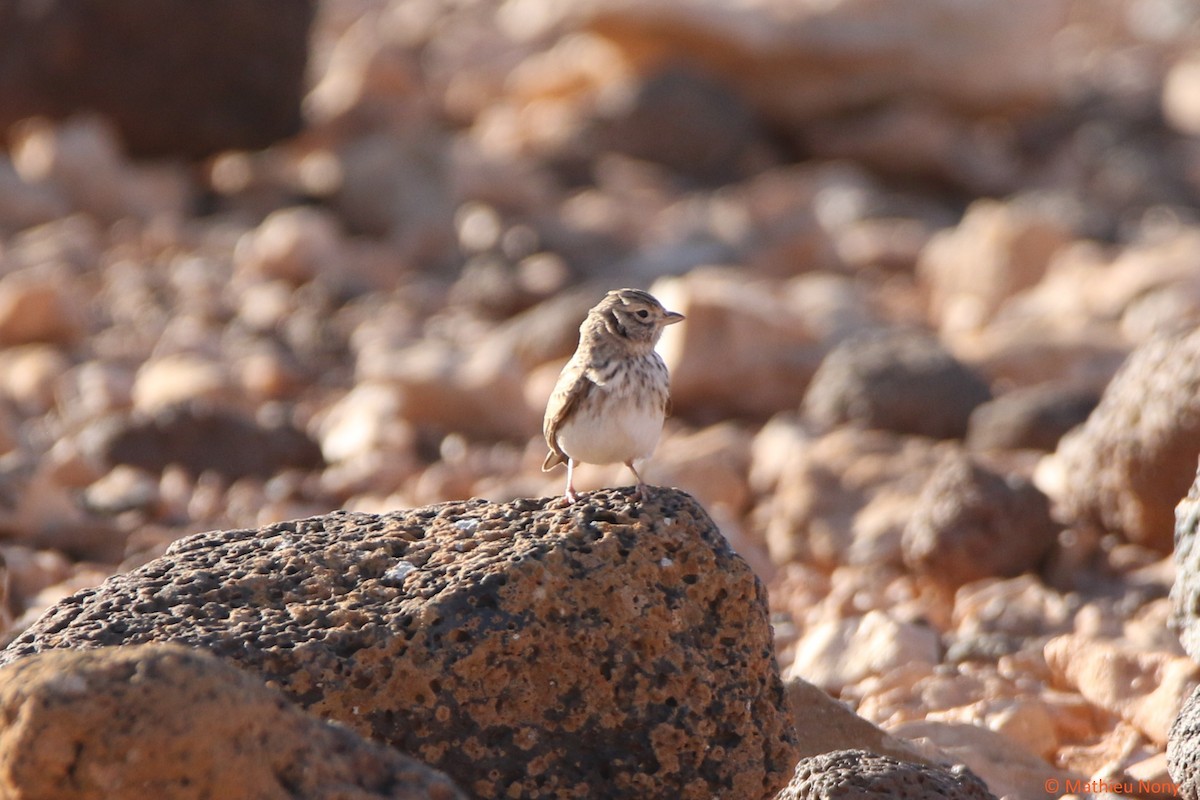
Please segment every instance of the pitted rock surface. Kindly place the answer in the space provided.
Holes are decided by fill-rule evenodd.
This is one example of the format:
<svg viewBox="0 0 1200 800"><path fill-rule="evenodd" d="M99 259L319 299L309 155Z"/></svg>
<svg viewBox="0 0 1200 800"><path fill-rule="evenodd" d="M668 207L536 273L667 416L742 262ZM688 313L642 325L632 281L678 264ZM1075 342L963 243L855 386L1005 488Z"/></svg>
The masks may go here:
<svg viewBox="0 0 1200 800"><path fill-rule="evenodd" d="M1169 733L1166 750L1169 773L1178 788L1179 796L1187 798L1200 797L1200 688L1197 688L1185 701Z"/></svg>
<svg viewBox="0 0 1200 800"><path fill-rule="evenodd" d="M1187 491L1200 455L1200 328L1184 335L1161 336L1143 345L1133 352L1103 393L1101 401L1086 423L1063 437L1056 454L1065 483L1060 500L1064 510L1072 519L1125 535L1131 541L1166 552L1171 549L1175 506Z"/></svg>
<svg viewBox="0 0 1200 800"><path fill-rule="evenodd" d="M784 786L794 763L795 740L773 652L764 588L690 495L652 488L646 501L634 502L626 489L592 493L570 507L560 499L457 502L383 515L343 512L261 528L200 534L176 542L162 558L59 603L0 654L0 662L48 649L168 641L203 647L264 678L309 710L402 749L451 776L461 788L479 797L767 798Z"/></svg>
<svg viewBox="0 0 1200 800"><path fill-rule="evenodd" d="M835 798L854 798L858 800L906 800L932 800L939 797L948 800L996 800L994 796L974 773L960 765L948 768L908 762L861 750L841 750L803 759L799 762L789 785L777 796L777 800L831 800Z"/></svg>
<svg viewBox="0 0 1200 800"><path fill-rule="evenodd" d="M392 748L367 740L342 726L315 719L248 674L205 653L169 643L79 651L52 651L22 659L0 670L0 711L6 723L0 729L0 796L7 798L55 798L59 800L143 800L150 797L184 800L239 797L266 800L374 800L466 800L447 777Z"/></svg>

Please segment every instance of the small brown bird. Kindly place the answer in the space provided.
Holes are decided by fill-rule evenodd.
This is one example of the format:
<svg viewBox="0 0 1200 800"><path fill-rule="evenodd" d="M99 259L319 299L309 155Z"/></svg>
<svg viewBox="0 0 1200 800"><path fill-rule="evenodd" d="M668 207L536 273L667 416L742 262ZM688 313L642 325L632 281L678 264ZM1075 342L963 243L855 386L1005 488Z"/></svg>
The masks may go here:
<svg viewBox="0 0 1200 800"><path fill-rule="evenodd" d="M573 485L574 469L578 463L604 464L623 463L636 475L638 499L644 496L644 483L633 462L652 454L660 437L669 397L669 375L666 365L654 349L665 327L683 320L684 315L666 310L658 300L646 292L628 288L609 292L588 314L581 326L578 348L560 374L545 413L543 431L550 451L542 467L545 472L562 462L567 464L566 500L573 503L577 498Z"/></svg>

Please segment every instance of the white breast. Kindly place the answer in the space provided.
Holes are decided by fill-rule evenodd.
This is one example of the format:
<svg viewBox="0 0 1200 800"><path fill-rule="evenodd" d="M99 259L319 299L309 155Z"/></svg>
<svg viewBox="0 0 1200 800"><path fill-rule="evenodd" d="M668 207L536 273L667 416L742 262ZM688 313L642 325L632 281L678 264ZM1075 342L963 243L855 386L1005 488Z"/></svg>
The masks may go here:
<svg viewBox="0 0 1200 800"><path fill-rule="evenodd" d="M627 373L618 377L614 376L594 388L587 400L558 430L557 440L561 448L575 461L596 464L623 463L630 460L649 457L653 453L661 434L664 418L662 401L633 382L642 380L642 376L625 380Z"/></svg>

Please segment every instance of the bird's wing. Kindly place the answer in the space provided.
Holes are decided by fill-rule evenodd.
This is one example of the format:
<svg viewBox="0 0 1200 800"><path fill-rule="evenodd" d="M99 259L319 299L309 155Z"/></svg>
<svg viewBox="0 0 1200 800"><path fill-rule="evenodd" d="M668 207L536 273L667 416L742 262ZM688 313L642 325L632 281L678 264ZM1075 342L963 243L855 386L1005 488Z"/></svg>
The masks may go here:
<svg viewBox="0 0 1200 800"><path fill-rule="evenodd" d="M543 471L548 471L556 465L567 461L568 457L557 444L558 430L581 402L596 386L585 370L576 367L568 366L560 376L548 403L544 419L543 430L545 438L550 450L542 467Z"/></svg>

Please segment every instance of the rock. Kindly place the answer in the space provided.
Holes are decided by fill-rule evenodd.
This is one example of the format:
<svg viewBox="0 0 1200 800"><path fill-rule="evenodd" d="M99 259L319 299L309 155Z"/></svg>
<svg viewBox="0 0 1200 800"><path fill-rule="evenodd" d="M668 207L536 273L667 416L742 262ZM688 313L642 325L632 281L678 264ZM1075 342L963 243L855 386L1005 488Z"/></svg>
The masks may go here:
<svg viewBox="0 0 1200 800"><path fill-rule="evenodd" d="M969 418L966 440L969 449L978 451L992 450L1034 449L1052 453L1064 434L1084 422L1099 402L1100 392L1087 387L1053 381L1032 386L1015 388L977 407Z"/></svg>
<svg viewBox="0 0 1200 800"><path fill-rule="evenodd" d="M417 470L415 447L416 434L404 415L401 395L392 387L364 380L338 401L329 406L316 423L316 434L325 462L332 466L323 477L324 483L341 495L383 486L399 485Z"/></svg>
<svg viewBox="0 0 1200 800"><path fill-rule="evenodd" d="M6 273L0 279L0 347L38 342L54 344L70 344L78 341L85 331L86 317L82 303L76 295L69 271L53 263Z"/></svg>
<svg viewBox="0 0 1200 800"><path fill-rule="evenodd" d="M661 279L650 289L667 307L686 315L686 322L665 331L659 349L671 373L673 413L712 422L737 415L764 418L774 413L795 407L827 347L771 284L747 282L742 274L727 270L701 270L680 278Z"/></svg>
<svg viewBox="0 0 1200 800"><path fill-rule="evenodd" d="M188 172L180 165L168 163L134 164L126 160L116 133L107 121L93 116L76 116L56 125L43 118L27 120L14 126L10 134L14 165L21 177L29 183L54 187L67 200L73 210L85 213L103 223L111 223L130 218L140 221L178 219L184 215L192 198Z"/></svg>
<svg viewBox="0 0 1200 800"><path fill-rule="evenodd" d="M83 496L84 506L92 512L107 516L113 516L129 510L142 509L152 510L159 500L159 481L157 477L146 471L122 464L115 467L85 490Z"/></svg>
<svg viewBox="0 0 1200 800"><path fill-rule="evenodd" d="M8 231L22 230L47 223L67 215L70 210L69 203L58 187L37 183L29 183L22 179L7 157L0 156L0 229Z"/></svg>
<svg viewBox="0 0 1200 800"><path fill-rule="evenodd" d="M1200 747L1197 743L1200 739L1200 686L1185 699L1179 714L1170 731L1166 748L1170 776L1178 787L1178 796L1193 798L1200 795Z"/></svg>
<svg viewBox="0 0 1200 800"><path fill-rule="evenodd" d="M794 560L812 561L829 566L845 563L864 564L902 563L901 541L904 528L929 474L941 459L946 446L921 438L901 436L885 432L842 428L793 448L780 466L774 498L762 508L767 517L766 540L773 560L779 565Z"/></svg>
<svg viewBox="0 0 1200 800"><path fill-rule="evenodd" d="M1028 479L1016 474L1002 475L984 467L963 453L953 452L946 455L933 471L914 504L902 541L906 566L934 581L956 587L982 578L1011 577L1035 568L1054 544L1059 527L1051 518L1048 499Z"/></svg>
<svg viewBox="0 0 1200 800"><path fill-rule="evenodd" d="M331 201L348 233L387 237L400 262L430 267L444 266L453 260L451 253L456 238L453 221L455 207L450 190L448 139L446 131L428 126L406 125L348 139L336 154L343 179Z"/></svg>
<svg viewBox="0 0 1200 800"><path fill-rule="evenodd" d="M71 571L71 562L61 552L54 550L37 550L16 544L6 544L0 554L7 567L9 586L9 605L19 614L33 597L48 587L59 583L67 579Z"/></svg>
<svg viewBox="0 0 1200 800"><path fill-rule="evenodd" d="M735 248L737 262L755 275L780 278L800 277L810 272L831 275L844 268L831 229L832 223L819 215L822 208L833 208L845 212L847 217L874 208L873 204L883 191L867 172L848 164L810 166L806 163L765 170L744 181L715 192L703 206L708 227ZM850 315L841 319L852 326L867 308L861 303L842 309ZM796 298L803 299L803 292L794 292ZM839 216L834 222L844 223ZM839 203L838 198L851 201Z"/></svg>
<svg viewBox="0 0 1200 800"><path fill-rule="evenodd" d="M1078 604L1078 598L1063 594L1046 586L1038 576L1030 573L1007 579L983 579L959 587L955 593L953 615L953 629L961 637L990 637L1001 636L1020 642L1070 631Z"/></svg>
<svg viewBox="0 0 1200 800"><path fill-rule="evenodd" d="M446 776L386 746L369 741L341 726L310 717L257 679L207 653L169 644L77 651L53 651L20 659L0 671L0 710L11 723L0 734L0 794L10 797L131 800L151 796L198 800L207 797L315 798L392 798L396 800L452 800L466 797Z"/></svg>
<svg viewBox="0 0 1200 800"><path fill-rule="evenodd" d="M1128 721L1159 745L1167 743L1170 728L1185 700L1200 683L1200 668L1188 658L1161 652L1142 652L1109 640L1094 639L1075 635L1063 635L1046 642L1044 650L1046 661L1057 679L1075 688L1090 702Z"/></svg>
<svg viewBox="0 0 1200 800"><path fill-rule="evenodd" d="M684 176L706 183L728 183L762 166L770 152L766 131L742 95L716 77L697 70L667 65L663 69L644 77L635 88L625 92L613 92L615 100L599 105L600 113L589 121L579 138L601 152L612 151L664 165Z"/></svg>
<svg viewBox="0 0 1200 800"><path fill-rule="evenodd" d="M806 420L824 429L847 423L873 428L937 438L960 438L965 435L969 417L974 408L992 398L991 392L982 378L958 361L935 340L919 333L890 331L851 337L834 348L822 362L805 394L802 406Z"/></svg>
<svg viewBox="0 0 1200 800"><path fill-rule="evenodd" d="M940 661L940 643L937 631L930 627L894 620L885 611L871 610L864 615L816 625L805 634L797 644L793 662L784 674L787 679L802 678L830 692L839 693L848 685L856 683L869 676L884 673L908 664L919 663L934 665Z"/></svg>
<svg viewBox="0 0 1200 800"><path fill-rule="evenodd" d="M535 404L525 394L526 375L508 341L486 337L468 347L428 338L389 353L386 363L372 361L370 369L363 369L364 377L391 384L401 399L401 413L411 424L428 426L441 433L458 433L487 440L506 439L525 440L531 432L538 430L548 394ZM372 356L360 354L360 364Z"/></svg>
<svg viewBox="0 0 1200 800"><path fill-rule="evenodd" d="M788 786L777 796L777 800L821 800L850 797L866 800L884 800L888 798L945 798L949 800L996 800L985 784L967 768L961 765L946 768L903 760L858 749L836 751L801 759Z"/></svg>
<svg viewBox="0 0 1200 800"><path fill-rule="evenodd" d="M0 391L7 395L21 410L30 415L44 414L54 405L57 380L71 367L70 359L58 348L50 345L35 344L7 348L0 353Z"/></svg>
<svg viewBox="0 0 1200 800"><path fill-rule="evenodd" d="M1064 437L1052 458L1061 474L1062 485L1041 487L1055 500L1068 519L1122 535L1131 541L1166 552L1171 549L1175 505L1187 492L1200 455L1200 396L1193 389L1200 381L1200 329L1155 339L1137 348L1104 391L1100 403L1085 424Z"/></svg>
<svg viewBox="0 0 1200 800"><path fill-rule="evenodd" d="M374 450L402 452L412 449L413 432L404 424L404 418L400 411L401 402L397 392L389 387L363 381L330 408L318 426L319 441L324 459L330 463L341 462Z"/></svg>
<svg viewBox="0 0 1200 800"><path fill-rule="evenodd" d="M1176 570L1176 577L1169 590L1172 607L1171 625L1178 633L1179 639L1187 653L1195 660L1200 661L1200 467L1197 468L1197 476L1184 499L1179 502L1175 510L1176 517L1173 559Z"/></svg>
<svg viewBox="0 0 1200 800"><path fill-rule="evenodd" d="M259 278L284 280L299 285L337 267L342 246L340 228L336 220L329 212L309 207L293 207L275 211L266 217L257 228L240 238L234 252L235 268L239 271Z"/></svg>
<svg viewBox="0 0 1200 800"><path fill-rule="evenodd" d="M841 750L861 750L910 762L927 763L923 756L903 742L853 712L842 702L835 699L824 691L801 678L791 677L785 681L785 689L798 736L798 754L801 760Z"/></svg>
<svg viewBox="0 0 1200 800"><path fill-rule="evenodd" d="M1163 83L1162 96L1163 115L1168 123L1177 131L1183 134L1193 136L1200 135L1200 104L1197 100L1197 95L1200 91L1200 55L1194 52L1170 66Z"/></svg>
<svg viewBox="0 0 1200 800"><path fill-rule="evenodd" d="M1022 387L1058 381L1093 389L1098 395L1124 362L1129 352L1129 342L1112 326L1093 319L1076 327L1057 324L1063 317L1052 311L1043 316L1018 318L1007 316L997 320L975 336L955 338L954 345L956 355L973 366L994 386Z"/></svg>
<svg viewBox="0 0 1200 800"><path fill-rule="evenodd" d="M44 460L34 464L12 456L0 461L0 529L7 540L36 549L52 549L61 551L77 559L85 559L107 563L117 563L123 555L124 538L109 521L87 513L72 488L64 485L55 474L54 465Z"/></svg>
<svg viewBox="0 0 1200 800"><path fill-rule="evenodd" d="M998 797L1045 797L1051 781L1064 792L1068 781L1083 780L1079 776L1055 767L1016 744L1003 734L973 724L929 721L912 721L891 727L890 732L919 746L923 745L932 746L949 758L960 761L976 775L983 779L990 791Z"/></svg>
<svg viewBox="0 0 1200 800"><path fill-rule="evenodd" d="M124 464L159 474L170 464L181 464L195 475L210 470L232 479L248 476L269 477L286 468L315 469L324 465L318 445L284 419L260 423L236 412L205 408L201 403L172 407L150 417L138 415L126 418L110 418L97 423L86 444L95 459L111 466Z"/></svg>
<svg viewBox="0 0 1200 800"><path fill-rule="evenodd" d="M874 269L901 274L911 274L915 269L921 253L926 246L931 235L930 226L922 220L889 217L857 220L848 224L839 233L835 242L836 252L842 262L857 273Z"/></svg>
<svg viewBox="0 0 1200 800"><path fill-rule="evenodd" d="M313 2L300 2L281 8L272 2L229 2L202 7L183 2L139 2L118 7L96 0L88 2L50 2L33 11L20 5L0 8L0 50L8 54L0 78L0 131L30 116L64 117L86 108L111 118L133 154L203 156L224 149L259 149L298 131ZM145 70L146 63L161 65L159 69ZM209 57L219 49L221 59Z"/></svg>
<svg viewBox="0 0 1200 800"><path fill-rule="evenodd" d="M730 82L770 119L791 129L818 118L844 116L913 94L935 98L938 104L972 113L1020 114L1052 102L1058 91L1049 54L1052 40L1066 22L1066 7L1056 1L1010 14L988 6L967 9L945 0L917 9L898 3L853 2L823 5L729 7L711 0L643 3L606 1L583 5L595 9L587 28L610 39L636 63L693 62ZM904 25L885 24L901 11L913 12ZM845 69L829 70L828 64L845 65Z"/></svg>
<svg viewBox="0 0 1200 800"><path fill-rule="evenodd" d="M227 367L213 359L191 354L177 354L145 361L138 370L132 389L132 399L135 411L150 415L168 410L173 406L195 400L214 405L233 405L237 399L236 385Z"/></svg>
<svg viewBox="0 0 1200 800"><path fill-rule="evenodd" d="M750 463L750 434L740 427L731 423L720 423L689 434L679 434L665 437L652 458L648 460L646 480L679 488L694 496L706 509L724 508L738 515L749 505L750 491L745 479Z"/></svg>
<svg viewBox="0 0 1200 800"><path fill-rule="evenodd" d="M1070 241L1072 233L1068 227L1031 202L1001 202L993 200L977 200L969 206L958 226L934 234L922 253L918 265L918 277L929 289L932 316L944 334L978 329L987 323L1008 298L1036 284L1041 280L1054 253Z"/></svg>
<svg viewBox="0 0 1200 800"><path fill-rule="evenodd" d="M649 500L631 506L628 491L598 492L567 508L555 500L520 500L510 503L458 502L380 516L344 512L252 530L215 532L181 539L162 558L62 602L0 654L0 662L51 649L171 641L202 647L277 686L304 707L443 769L475 796L562 795L585 790L600 796L769 798L781 788L794 761L795 738L774 662L764 587L728 547L701 508L683 493L652 488Z"/></svg>

